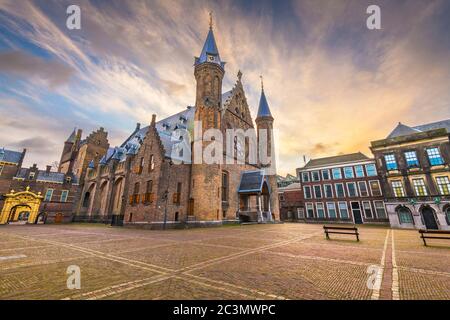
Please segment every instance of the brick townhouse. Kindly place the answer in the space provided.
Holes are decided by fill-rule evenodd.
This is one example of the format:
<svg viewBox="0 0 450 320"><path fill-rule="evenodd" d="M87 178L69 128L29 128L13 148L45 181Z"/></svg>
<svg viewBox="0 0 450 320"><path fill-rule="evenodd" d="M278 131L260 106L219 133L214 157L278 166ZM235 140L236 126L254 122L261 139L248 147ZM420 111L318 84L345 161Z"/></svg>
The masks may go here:
<svg viewBox="0 0 450 320"><path fill-rule="evenodd" d="M389 223L383 200L383 194L374 159L369 158L361 153L348 154L310 160L304 167L297 169L297 174L301 180L304 206L304 216L299 219L308 222L320 222L353 223L360 224L364 223L385 224Z"/></svg>

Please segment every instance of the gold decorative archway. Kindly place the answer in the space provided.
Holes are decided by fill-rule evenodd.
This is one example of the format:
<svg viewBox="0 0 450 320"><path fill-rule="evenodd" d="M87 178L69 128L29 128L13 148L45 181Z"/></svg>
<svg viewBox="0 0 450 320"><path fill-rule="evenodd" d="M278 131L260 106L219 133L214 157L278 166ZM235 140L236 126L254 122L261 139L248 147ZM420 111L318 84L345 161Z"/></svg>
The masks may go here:
<svg viewBox="0 0 450 320"><path fill-rule="evenodd" d="M28 217L28 223L35 223L38 215L40 205L43 198L40 192L36 194L30 191L30 187L28 186L25 191L15 193L13 189L9 194L5 195L6 200L5 200L3 208L0 214L0 224L6 224L9 222L11 213L14 208L21 208L26 207L30 208L30 213Z"/></svg>

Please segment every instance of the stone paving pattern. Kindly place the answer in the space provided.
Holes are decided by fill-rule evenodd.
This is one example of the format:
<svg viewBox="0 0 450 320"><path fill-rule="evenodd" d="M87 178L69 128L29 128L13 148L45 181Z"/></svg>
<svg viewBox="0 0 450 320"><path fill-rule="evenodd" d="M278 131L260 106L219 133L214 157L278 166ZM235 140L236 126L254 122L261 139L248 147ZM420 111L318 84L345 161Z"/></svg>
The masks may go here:
<svg viewBox="0 0 450 320"><path fill-rule="evenodd" d="M326 240L321 225L287 224L250 225L182 230L154 231L129 229L87 224L6 226L0 226L0 299L450 299L450 241L431 240L428 247L424 247L417 230L397 230L381 227L360 226L361 241L357 242L351 237L331 234L332 240ZM376 291L368 288L368 266L383 266L383 282L380 290ZM72 264L81 268L81 290L69 290L66 285L67 277L66 270Z"/></svg>

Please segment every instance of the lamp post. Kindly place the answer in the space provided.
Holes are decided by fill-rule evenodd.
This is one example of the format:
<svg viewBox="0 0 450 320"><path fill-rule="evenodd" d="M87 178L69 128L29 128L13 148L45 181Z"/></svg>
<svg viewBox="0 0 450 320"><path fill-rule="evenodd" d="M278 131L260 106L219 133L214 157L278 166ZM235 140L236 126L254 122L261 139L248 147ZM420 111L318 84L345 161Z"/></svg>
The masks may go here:
<svg viewBox="0 0 450 320"><path fill-rule="evenodd" d="M167 209L168 203L169 191L170 179L171 167L173 163L171 159L169 162L169 167L167 181L167 187L164 194L165 202L164 220L163 225L163 230L167 229L166 228L167 220Z"/></svg>

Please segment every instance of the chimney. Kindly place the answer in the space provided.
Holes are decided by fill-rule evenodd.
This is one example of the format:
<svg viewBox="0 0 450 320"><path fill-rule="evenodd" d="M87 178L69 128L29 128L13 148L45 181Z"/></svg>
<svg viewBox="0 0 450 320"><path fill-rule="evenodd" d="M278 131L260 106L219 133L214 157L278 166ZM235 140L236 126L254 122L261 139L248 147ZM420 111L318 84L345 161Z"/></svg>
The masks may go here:
<svg viewBox="0 0 450 320"><path fill-rule="evenodd" d="M46 168L46 173L49 174L51 170L52 166L51 165L47 165Z"/></svg>
<svg viewBox="0 0 450 320"><path fill-rule="evenodd" d="M135 131L136 131L140 130L141 124L140 123L136 123L136 127Z"/></svg>
<svg viewBox="0 0 450 320"><path fill-rule="evenodd" d="M152 117L151 124L154 128L156 121L156 114L152 114Z"/></svg>

